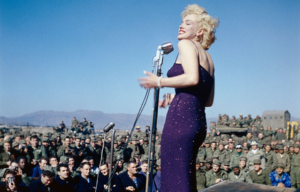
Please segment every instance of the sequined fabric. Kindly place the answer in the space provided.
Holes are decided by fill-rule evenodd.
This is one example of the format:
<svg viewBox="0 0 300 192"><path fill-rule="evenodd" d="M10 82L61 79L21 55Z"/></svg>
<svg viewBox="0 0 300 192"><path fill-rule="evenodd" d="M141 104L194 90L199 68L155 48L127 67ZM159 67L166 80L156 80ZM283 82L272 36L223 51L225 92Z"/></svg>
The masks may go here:
<svg viewBox="0 0 300 192"><path fill-rule="evenodd" d="M161 192L192 192L196 191L196 183L195 162L198 149L205 138L207 126L206 127L205 104L207 102L214 80L204 68L199 67L199 83L194 86L186 88L175 88L176 94L170 105L167 115L163 131L161 143L161 161L162 165L161 170ZM184 73L184 71L181 65L175 63L168 72L168 77L172 77L180 75Z"/></svg>

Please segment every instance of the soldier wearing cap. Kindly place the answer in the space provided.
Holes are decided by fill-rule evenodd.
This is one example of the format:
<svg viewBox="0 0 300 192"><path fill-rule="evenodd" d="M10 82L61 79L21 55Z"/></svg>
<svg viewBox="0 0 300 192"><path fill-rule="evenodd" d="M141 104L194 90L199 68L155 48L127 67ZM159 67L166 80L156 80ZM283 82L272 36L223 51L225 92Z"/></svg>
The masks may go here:
<svg viewBox="0 0 300 192"><path fill-rule="evenodd" d="M250 171L254 169L254 160L256 159L260 159L261 161L262 170L263 169L265 169L265 162L264 153L260 150L258 148L258 143L256 141L252 141L251 146L252 148L248 153L246 157L247 157L247 165Z"/></svg>
<svg viewBox="0 0 300 192"><path fill-rule="evenodd" d="M114 153L113 151L114 156L120 156L120 158L124 159L124 157L120 155L123 155L121 154L123 150L119 145L118 147L118 143L115 139L114 141L114 146L113 147ZM110 152L107 156L108 158L110 156ZM132 154L133 156L135 155L133 154Z"/></svg>
<svg viewBox="0 0 300 192"><path fill-rule="evenodd" d="M230 160L229 159L225 159L222 164L223 168L222 168L225 172L226 170L226 172L228 175L231 171L230 164Z"/></svg>
<svg viewBox="0 0 300 192"><path fill-rule="evenodd" d="M289 175L285 172L284 171L285 166L281 163L278 163L276 166L276 171L270 173L269 175L271 182L273 186L281 187L285 187L290 188L292 186L291 181L291 179Z"/></svg>
<svg viewBox="0 0 300 192"><path fill-rule="evenodd" d="M299 144L295 144L294 147L294 153L291 164L291 176L292 188L295 188L300 189L300 157L299 148Z"/></svg>
<svg viewBox="0 0 300 192"><path fill-rule="evenodd" d="M235 164L231 166L232 172L229 173L228 178L229 181L240 182L252 183L252 181L247 173L240 169L239 164Z"/></svg>
<svg viewBox="0 0 300 192"><path fill-rule="evenodd" d="M142 148L143 154L144 154L148 155L149 151L149 141L147 137L143 139L143 145L141 146Z"/></svg>
<svg viewBox="0 0 300 192"><path fill-rule="evenodd" d="M70 145L70 140L69 136L67 136L64 138L64 142L62 146L60 146L57 152L57 157L60 158L62 156L68 156L70 154L71 156L74 151L74 149L73 151Z"/></svg>
<svg viewBox="0 0 300 192"><path fill-rule="evenodd" d="M202 169L201 168L200 161L201 160L197 159L196 164L196 175L197 191L199 191L205 189L206 181L205 174L206 172ZM203 163L203 158L202 161Z"/></svg>
<svg viewBox="0 0 300 192"><path fill-rule="evenodd" d="M273 171L275 170L277 163L277 159L276 154L272 151L271 150L271 145L268 141L268 143L266 143L265 148L265 152L264 156L266 161L265 167L267 174L268 174Z"/></svg>
<svg viewBox="0 0 300 192"><path fill-rule="evenodd" d="M137 139L141 138L142 134L141 129L140 131L140 126L136 126L136 132L135 130L134 135L137 135Z"/></svg>
<svg viewBox="0 0 300 192"><path fill-rule="evenodd" d="M30 138L30 145L27 147L29 156L30 156L30 160L29 163L31 163L34 167L38 161L39 161L41 157L47 157L47 153L45 149L40 145L38 145L38 139L37 135L32 134L32 136Z"/></svg>
<svg viewBox="0 0 300 192"><path fill-rule="evenodd" d="M213 185L221 182L228 179L228 175L227 175L226 171L220 169L221 165L221 162L219 160L215 160L217 161L213 162L213 168L211 172L206 172L205 176L206 178L206 186L209 187Z"/></svg>
<svg viewBox="0 0 300 192"><path fill-rule="evenodd" d="M213 121L209 123L211 124L210 125L209 129L212 131L214 129L216 129L216 123L217 122Z"/></svg>
<svg viewBox="0 0 300 192"><path fill-rule="evenodd" d="M207 158L205 161L205 167L204 171L207 172L212 171L212 159L211 158Z"/></svg>
<svg viewBox="0 0 300 192"><path fill-rule="evenodd" d="M238 125L238 121L235 116L236 115L233 115L231 120L230 121L230 127L236 127Z"/></svg>
<svg viewBox="0 0 300 192"><path fill-rule="evenodd" d="M12 149L12 141L10 139L6 139L5 141L4 139L3 149L4 149L0 154L0 169L6 168L9 167L10 163L15 160L15 157L16 153L14 149Z"/></svg>
<svg viewBox="0 0 300 192"><path fill-rule="evenodd" d="M283 129L281 128L279 128L277 133L275 137L277 139L275 140L282 141L284 138L286 140L287 139L286 134L283 133Z"/></svg>
<svg viewBox="0 0 300 192"><path fill-rule="evenodd" d="M254 169L249 172L249 176L253 183L260 184L271 185L271 182L269 176L266 171L262 169L261 164L261 160L259 159L255 159L253 162Z"/></svg>
<svg viewBox="0 0 300 192"><path fill-rule="evenodd" d="M235 148L236 148L236 149L235 153L231 156L230 163L230 167L232 167L234 165L239 163L240 162L240 158L242 157L246 157L246 155L242 150L242 146L241 144L237 144Z"/></svg>
<svg viewBox="0 0 300 192"><path fill-rule="evenodd" d="M291 167L290 158L288 154L284 153L284 150L282 145L281 145L279 146L278 147L279 153L276 154L276 158L278 163L282 163L283 164L285 168L284 167L284 172L285 172L289 173L291 169L290 169Z"/></svg>
<svg viewBox="0 0 300 192"><path fill-rule="evenodd" d="M240 114L239 119L238 117L237 122L240 128L243 128L245 124L245 121L242 114Z"/></svg>
<svg viewBox="0 0 300 192"><path fill-rule="evenodd" d="M76 137L75 138L75 146L73 147L70 146L70 149L74 150L74 152L72 151L75 156L75 162L78 164L80 164L82 160L86 157L87 157L88 152L87 148L83 145L82 144L81 142L82 138L78 136Z"/></svg>
<svg viewBox="0 0 300 192"><path fill-rule="evenodd" d="M222 115L220 113L217 121L217 125L223 125L222 119Z"/></svg>
<svg viewBox="0 0 300 192"><path fill-rule="evenodd" d="M248 173L249 171L249 169L247 167L247 158L245 157L241 157L240 160L239 164L240 170L245 171L243 172Z"/></svg>

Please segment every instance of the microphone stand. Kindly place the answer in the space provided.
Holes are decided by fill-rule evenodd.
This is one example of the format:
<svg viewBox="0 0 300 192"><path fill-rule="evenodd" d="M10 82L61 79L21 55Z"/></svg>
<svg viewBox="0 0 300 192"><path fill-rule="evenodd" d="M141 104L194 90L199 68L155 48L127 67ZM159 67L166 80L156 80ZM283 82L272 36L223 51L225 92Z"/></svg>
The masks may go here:
<svg viewBox="0 0 300 192"><path fill-rule="evenodd" d="M114 143L115 131L113 128L112 133L111 146L110 157L110 161L109 174L109 178L111 177L112 171L113 156L114 152ZM108 188L108 190L106 191L110 192L111 190L110 191L111 187L111 183L110 181ZM117 166L116 164L115 166Z"/></svg>
<svg viewBox="0 0 300 192"><path fill-rule="evenodd" d="M98 167L99 169L99 173L97 175L96 187L95 192L97 191L99 177L100 171L100 166L102 162L103 154L104 149L105 145L106 134L104 134L104 138L102 144L102 149L101 153L100 162Z"/></svg>
<svg viewBox="0 0 300 192"><path fill-rule="evenodd" d="M152 191L153 173L154 161L155 152L154 154L155 146L155 135L157 131L157 122L158 110L159 94L160 88L154 88L154 104L152 110L152 129L150 133L149 148L148 155L149 153L148 164L147 172L146 187L146 192L150 191L151 192ZM156 74L159 78L161 75L161 67L163 60L163 55L164 53L162 49L162 46L159 46L157 50L157 54L156 55L153 59L153 68L155 65L155 63L157 63L156 68ZM152 158L152 162L150 166L150 161ZM150 184L150 188L149 189L149 184ZM151 153L152 150L152 155ZM153 145L152 143L153 141Z"/></svg>

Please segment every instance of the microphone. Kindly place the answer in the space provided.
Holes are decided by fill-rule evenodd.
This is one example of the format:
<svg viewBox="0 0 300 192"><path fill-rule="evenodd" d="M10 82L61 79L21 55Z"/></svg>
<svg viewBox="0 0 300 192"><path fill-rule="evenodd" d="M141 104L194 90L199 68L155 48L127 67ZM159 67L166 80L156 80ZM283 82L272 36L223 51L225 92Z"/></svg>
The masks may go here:
<svg viewBox="0 0 300 192"><path fill-rule="evenodd" d="M173 46L171 42L168 42L163 44L162 43L161 47L163 51L163 53L167 55L167 54L171 53L174 49L173 50Z"/></svg>
<svg viewBox="0 0 300 192"><path fill-rule="evenodd" d="M105 126L103 130L105 133L111 130L115 125L115 123L113 122L111 122Z"/></svg>

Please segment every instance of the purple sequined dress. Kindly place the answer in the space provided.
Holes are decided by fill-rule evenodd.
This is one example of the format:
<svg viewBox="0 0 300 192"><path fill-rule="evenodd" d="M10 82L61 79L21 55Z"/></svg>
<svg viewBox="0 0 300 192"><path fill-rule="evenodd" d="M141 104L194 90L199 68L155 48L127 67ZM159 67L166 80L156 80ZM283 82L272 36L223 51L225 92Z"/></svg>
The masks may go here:
<svg viewBox="0 0 300 192"><path fill-rule="evenodd" d="M206 136L207 127L205 113L205 104L207 101L212 88L214 79L210 75L203 67L199 66L199 83L195 86L184 88L175 88L176 94L170 105L167 115L163 131L161 142L161 192L192 192L196 191L196 182L195 163L198 149L204 140ZM184 73L184 71L181 64L175 64L170 69L167 74L168 77L172 77L180 75Z"/></svg>

